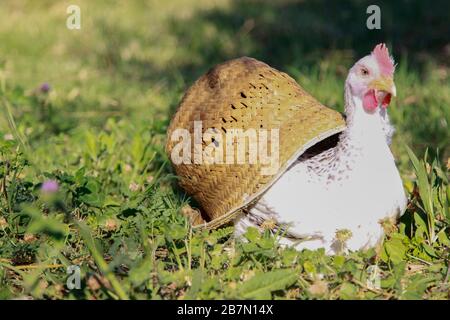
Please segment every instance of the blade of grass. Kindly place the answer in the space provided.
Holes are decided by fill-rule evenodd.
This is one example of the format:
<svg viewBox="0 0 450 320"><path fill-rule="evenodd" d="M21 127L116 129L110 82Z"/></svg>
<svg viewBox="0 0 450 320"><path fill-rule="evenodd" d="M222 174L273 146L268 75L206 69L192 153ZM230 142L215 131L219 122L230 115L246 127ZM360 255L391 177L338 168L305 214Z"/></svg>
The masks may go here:
<svg viewBox="0 0 450 320"><path fill-rule="evenodd" d="M77 221L75 223L80 231L80 235L91 253L94 260L97 265L102 273L103 273L110 283L118 297L123 300L129 300L129 298L125 291L113 273L110 269L106 261L104 260L100 251L97 247L93 238L92 239L92 234L87 225L82 222Z"/></svg>
<svg viewBox="0 0 450 320"><path fill-rule="evenodd" d="M435 240L435 231L434 225L435 217L433 203L433 196L431 190L431 186L428 177L426 166L424 162L419 160L410 148L407 145L406 148L407 152L412 163L416 174L420 197L424 206L424 209L427 216L428 230L429 243L432 244Z"/></svg>

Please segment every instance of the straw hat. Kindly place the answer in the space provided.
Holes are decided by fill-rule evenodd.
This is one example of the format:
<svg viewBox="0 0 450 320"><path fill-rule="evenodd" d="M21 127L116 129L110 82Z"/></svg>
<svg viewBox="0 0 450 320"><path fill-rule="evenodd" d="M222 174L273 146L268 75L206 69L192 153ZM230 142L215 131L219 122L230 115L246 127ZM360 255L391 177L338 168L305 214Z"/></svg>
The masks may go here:
<svg viewBox="0 0 450 320"><path fill-rule="evenodd" d="M202 215L191 214L191 223L195 226L214 228L229 222L239 213L256 201L286 170L304 151L324 139L344 130L345 122L341 114L324 106L306 92L288 75L252 58L243 57L217 65L202 76L187 90L169 126L166 149L179 179L180 186L199 203ZM246 150L246 162L238 161L237 151L227 160L234 160L233 163L216 161L196 161L211 143L224 154L228 154L226 139L219 139L211 135L198 136L198 132L205 133L209 128L209 133L226 135L236 129L260 131L266 130L268 136L278 133L278 140L267 139L266 153L278 153L278 166L271 172L263 172L268 163L249 161L253 146ZM185 144L189 151L184 155L183 162L174 158L181 155L181 135L185 138L188 133L191 138ZM236 147L238 139L231 139L232 146ZM202 129L195 129L200 123ZM257 149L263 147L256 144Z"/></svg>

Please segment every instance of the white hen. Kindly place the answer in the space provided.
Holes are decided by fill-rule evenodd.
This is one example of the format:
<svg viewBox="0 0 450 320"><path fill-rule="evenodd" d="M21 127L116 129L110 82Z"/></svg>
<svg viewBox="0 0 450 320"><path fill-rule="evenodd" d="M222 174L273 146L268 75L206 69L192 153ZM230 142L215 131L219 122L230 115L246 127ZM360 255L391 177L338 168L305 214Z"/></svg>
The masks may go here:
<svg viewBox="0 0 450 320"><path fill-rule="evenodd" d="M335 147L313 156L304 155L272 186L246 215L239 217L236 221L236 235L241 236L249 226L263 228L268 225L267 221L274 221L274 230L280 230L285 236L281 239L282 243L295 244L298 249L305 248L313 249L324 247L329 254L340 251L345 247L351 251L375 246L383 236L383 230L380 221L386 218L395 218L404 212L407 203L401 179L389 146L393 132L386 110L392 96L396 96L396 90L393 80L394 64L385 45L380 43L371 54L359 60L350 70L345 85L345 108L347 128L339 137L339 141ZM336 237L339 230L348 239L344 242L341 236Z"/></svg>

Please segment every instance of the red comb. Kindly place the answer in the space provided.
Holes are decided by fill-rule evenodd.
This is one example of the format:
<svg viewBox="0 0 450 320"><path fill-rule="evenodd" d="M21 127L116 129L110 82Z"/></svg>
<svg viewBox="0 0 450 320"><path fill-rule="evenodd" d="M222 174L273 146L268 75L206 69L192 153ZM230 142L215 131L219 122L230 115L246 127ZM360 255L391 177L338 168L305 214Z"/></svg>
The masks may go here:
<svg viewBox="0 0 450 320"><path fill-rule="evenodd" d="M384 43L382 43L377 45L374 49L372 53L376 59L379 65L381 73L385 75L389 75L392 76L394 72L395 67L393 58L390 56L389 57L389 53L388 49Z"/></svg>

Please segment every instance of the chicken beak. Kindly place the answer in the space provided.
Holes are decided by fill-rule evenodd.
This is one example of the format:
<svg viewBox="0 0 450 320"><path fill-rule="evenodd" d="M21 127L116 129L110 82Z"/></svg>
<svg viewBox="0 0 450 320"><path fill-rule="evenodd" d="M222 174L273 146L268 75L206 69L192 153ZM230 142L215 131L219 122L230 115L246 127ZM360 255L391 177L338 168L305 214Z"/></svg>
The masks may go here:
<svg viewBox="0 0 450 320"><path fill-rule="evenodd" d="M371 88L376 90L379 91L383 91L387 93L392 95L392 97L396 97L396 87L395 85L392 77L384 76L382 76L378 79L374 80L371 84Z"/></svg>

